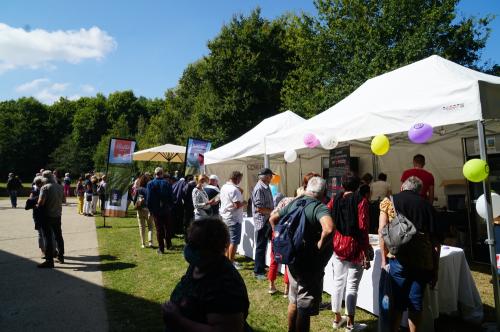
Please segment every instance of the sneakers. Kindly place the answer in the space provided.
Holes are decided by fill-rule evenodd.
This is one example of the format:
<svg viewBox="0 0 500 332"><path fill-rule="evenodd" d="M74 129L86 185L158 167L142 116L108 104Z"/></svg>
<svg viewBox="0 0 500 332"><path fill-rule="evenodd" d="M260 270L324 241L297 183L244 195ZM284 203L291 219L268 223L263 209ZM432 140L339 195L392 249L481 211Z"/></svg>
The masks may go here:
<svg viewBox="0 0 500 332"><path fill-rule="evenodd" d="M44 261L46 262L41 263L36 266L39 268L54 268L54 262Z"/></svg>
<svg viewBox="0 0 500 332"><path fill-rule="evenodd" d="M341 317L340 321L336 322L334 319L332 326L335 329L339 329L344 325L345 325L347 321L347 317L345 316L341 316Z"/></svg>
<svg viewBox="0 0 500 332"><path fill-rule="evenodd" d="M152 248L153 247L153 243L150 241L148 244L148 248Z"/></svg>
<svg viewBox="0 0 500 332"><path fill-rule="evenodd" d="M256 274L254 275L256 279L261 281L266 280L267 280L267 276L266 278L265 274Z"/></svg>
<svg viewBox="0 0 500 332"><path fill-rule="evenodd" d="M355 332L364 330L367 326L366 324L360 323L354 323L354 324L350 326L346 326L345 329L346 332Z"/></svg>
<svg viewBox="0 0 500 332"><path fill-rule="evenodd" d="M144 249L145 247L144 243L143 245L142 243L141 248Z"/></svg>
<svg viewBox="0 0 500 332"><path fill-rule="evenodd" d="M236 270L242 270L242 266L237 262L233 262L233 266L234 266Z"/></svg>
<svg viewBox="0 0 500 332"><path fill-rule="evenodd" d="M277 293L278 290L275 288L269 288L268 290L268 294L273 295L276 293Z"/></svg>
<svg viewBox="0 0 500 332"><path fill-rule="evenodd" d="M157 252L158 255L164 255L165 254L164 250L158 249Z"/></svg>

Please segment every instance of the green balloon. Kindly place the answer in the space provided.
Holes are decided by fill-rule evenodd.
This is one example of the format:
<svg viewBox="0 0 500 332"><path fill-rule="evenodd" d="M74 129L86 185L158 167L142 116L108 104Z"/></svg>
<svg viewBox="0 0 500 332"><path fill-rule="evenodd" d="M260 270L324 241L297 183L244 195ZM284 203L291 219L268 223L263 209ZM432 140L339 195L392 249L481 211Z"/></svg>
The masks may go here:
<svg viewBox="0 0 500 332"><path fill-rule="evenodd" d="M485 160L479 159L471 159L464 164L463 169L463 174L469 181L474 182L480 182L487 178L489 174L489 167Z"/></svg>

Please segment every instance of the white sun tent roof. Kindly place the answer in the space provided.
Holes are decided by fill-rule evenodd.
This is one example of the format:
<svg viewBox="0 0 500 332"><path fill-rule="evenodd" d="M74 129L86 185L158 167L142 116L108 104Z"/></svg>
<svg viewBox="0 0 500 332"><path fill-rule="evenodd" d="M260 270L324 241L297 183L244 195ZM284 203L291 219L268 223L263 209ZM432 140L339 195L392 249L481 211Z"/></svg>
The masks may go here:
<svg viewBox="0 0 500 332"><path fill-rule="evenodd" d="M390 134L408 131L415 123L427 123L434 127L480 120L500 118L500 77L480 73L434 55L422 60L368 80L350 95L332 107L310 119L293 129L270 136L266 140L268 154L279 153L289 150L304 148L303 138L306 133L313 133L319 135L333 135L339 142L366 138L380 134Z"/></svg>
<svg viewBox="0 0 500 332"><path fill-rule="evenodd" d="M264 139L267 136L278 133L304 122L306 120L290 111L287 111L265 119L255 127L240 137L233 141L218 148L208 152L205 155L205 165L213 164L231 160L241 159L241 158L265 154Z"/></svg>
<svg viewBox="0 0 500 332"><path fill-rule="evenodd" d="M169 144L163 145L147 149L136 152L133 155L133 160L138 161L158 161L169 162L180 163L184 162L186 147L177 145Z"/></svg>

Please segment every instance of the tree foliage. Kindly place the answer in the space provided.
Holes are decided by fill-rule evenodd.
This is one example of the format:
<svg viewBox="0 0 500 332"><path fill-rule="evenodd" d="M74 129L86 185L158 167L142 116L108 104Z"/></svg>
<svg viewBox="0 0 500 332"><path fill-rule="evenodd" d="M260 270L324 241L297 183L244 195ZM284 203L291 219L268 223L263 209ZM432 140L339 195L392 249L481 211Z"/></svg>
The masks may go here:
<svg viewBox="0 0 500 332"><path fill-rule="evenodd" d="M388 0L316 0L317 16L304 15L295 20L290 35L289 46L294 50L296 69L291 72L282 91L283 101L286 106L306 116L314 115L343 99L366 80L386 72L436 54L465 66L475 67L480 55L479 51L484 48L489 32L488 28L491 18L457 18L456 9L459 0L422 0L410 1Z"/></svg>

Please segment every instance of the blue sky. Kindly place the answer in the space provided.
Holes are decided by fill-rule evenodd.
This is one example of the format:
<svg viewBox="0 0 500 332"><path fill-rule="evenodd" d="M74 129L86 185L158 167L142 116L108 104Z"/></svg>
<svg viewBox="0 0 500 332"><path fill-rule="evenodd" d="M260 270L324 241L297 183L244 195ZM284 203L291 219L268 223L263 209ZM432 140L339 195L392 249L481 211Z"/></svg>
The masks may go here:
<svg viewBox="0 0 500 332"><path fill-rule="evenodd" d="M49 103L61 96L75 98L100 92L108 94L114 91L131 89L138 95L149 97L163 97L165 90L175 86L187 64L195 61L208 53L207 41L215 37L224 23L229 22L234 14L248 14L257 6L261 7L263 17L274 18L288 11L299 13L303 11L315 13L312 0L268 0L158 1L126 1L110 0L62 1L41 0L23 1L8 0L0 2L0 100L13 99L29 94ZM488 13L500 15L500 0L462 0L459 6L459 13L466 15L484 15ZM482 59L500 63L500 16L491 23L492 32Z"/></svg>

